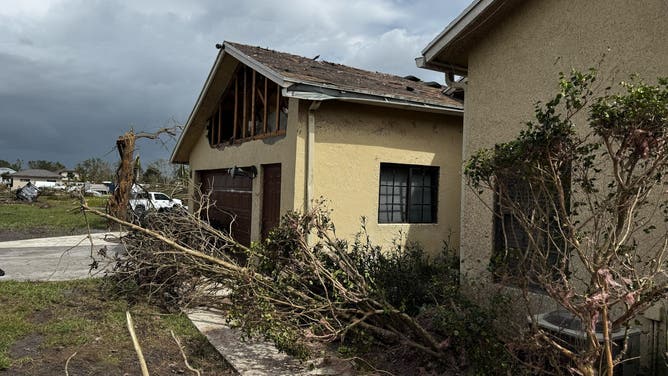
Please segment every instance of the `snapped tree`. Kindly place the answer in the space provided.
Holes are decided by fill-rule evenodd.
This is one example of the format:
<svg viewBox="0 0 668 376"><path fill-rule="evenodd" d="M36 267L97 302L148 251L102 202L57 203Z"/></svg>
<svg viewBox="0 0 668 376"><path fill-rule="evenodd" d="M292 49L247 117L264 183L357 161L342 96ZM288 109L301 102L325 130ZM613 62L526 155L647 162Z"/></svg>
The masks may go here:
<svg viewBox="0 0 668 376"><path fill-rule="evenodd" d="M665 194L668 178L668 79L659 79L657 84L650 85L635 77L612 91L607 87L601 95L596 93L596 71L575 72L560 76L560 91L547 103L537 103L534 118L516 139L479 151L468 160L465 169L469 185L482 194L494 194L495 235L503 246L496 248L490 266L496 278L504 278L526 290L538 287L579 320L587 338L581 347L573 348L544 332L535 324L536 339L568 359L570 370L583 375L594 375L597 370L611 376L614 367L620 363L625 349L613 356L611 331L627 330L633 319L653 304L668 295L666 249L668 245L668 201Z"/></svg>

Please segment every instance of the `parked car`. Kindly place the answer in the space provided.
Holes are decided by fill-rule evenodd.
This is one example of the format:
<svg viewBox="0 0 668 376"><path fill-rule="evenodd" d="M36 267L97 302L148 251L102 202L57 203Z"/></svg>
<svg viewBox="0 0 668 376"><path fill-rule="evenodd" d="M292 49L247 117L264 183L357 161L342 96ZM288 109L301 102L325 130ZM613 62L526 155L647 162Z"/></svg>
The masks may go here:
<svg viewBox="0 0 668 376"><path fill-rule="evenodd" d="M103 196L103 194L97 191L93 190L87 190L84 192L86 196L101 197Z"/></svg>
<svg viewBox="0 0 668 376"><path fill-rule="evenodd" d="M141 215L148 210L153 209L158 211L162 211L174 208L186 208L180 199L172 198L161 192L139 192L134 194L134 197L129 202L132 209L137 215Z"/></svg>

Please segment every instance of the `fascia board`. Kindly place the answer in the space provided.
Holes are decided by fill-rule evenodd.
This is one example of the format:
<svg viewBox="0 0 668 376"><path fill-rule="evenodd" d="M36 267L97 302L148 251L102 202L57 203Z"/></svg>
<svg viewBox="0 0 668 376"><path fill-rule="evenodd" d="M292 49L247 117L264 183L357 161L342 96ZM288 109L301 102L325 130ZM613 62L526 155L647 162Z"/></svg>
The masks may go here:
<svg viewBox="0 0 668 376"><path fill-rule="evenodd" d="M289 85L286 81L283 76L242 52L226 42L225 41L224 46L225 51L238 60L244 64L250 67L262 75L268 78L282 87Z"/></svg>
<svg viewBox="0 0 668 376"><path fill-rule="evenodd" d="M316 87L310 88L306 86L300 86L298 90L283 89L282 94L287 97L292 97L305 100L317 101L334 100L379 106L416 110L426 112L440 113L458 116L463 116L463 109L453 107L414 102L392 98L347 92L336 92L336 90L326 89Z"/></svg>
<svg viewBox="0 0 668 376"><path fill-rule="evenodd" d="M483 11L493 4L502 0L476 0L471 4L435 38L422 50L422 54L427 64L431 62L439 53L453 41L470 25L475 22Z"/></svg>

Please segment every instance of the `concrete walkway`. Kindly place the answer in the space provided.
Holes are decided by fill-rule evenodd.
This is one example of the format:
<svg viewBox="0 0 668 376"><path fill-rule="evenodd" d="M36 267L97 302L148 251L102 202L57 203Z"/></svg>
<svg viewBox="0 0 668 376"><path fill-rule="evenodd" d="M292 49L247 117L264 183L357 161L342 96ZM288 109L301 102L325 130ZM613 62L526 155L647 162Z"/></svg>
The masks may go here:
<svg viewBox="0 0 668 376"><path fill-rule="evenodd" d="M0 268L5 272L5 276L0 277L0 281L8 280L23 281L55 281L88 278L100 273L106 265L100 265L93 275L89 274L90 265L92 261L90 257L92 251L95 256L99 250L106 248L108 256L121 250L122 246L117 242L118 234L110 233L93 233L92 238L92 244L86 235L79 235L49 238L45 238L0 242Z"/></svg>
<svg viewBox="0 0 668 376"><path fill-rule="evenodd" d="M345 376L354 375L354 369L349 362L335 358L317 358L304 363L279 351L270 343L259 340L241 341L241 334L238 330L230 328L225 322L225 318L220 312L209 310L198 309L187 312L188 316L198 329L207 337L209 341L237 372L243 376L283 376L332 375Z"/></svg>

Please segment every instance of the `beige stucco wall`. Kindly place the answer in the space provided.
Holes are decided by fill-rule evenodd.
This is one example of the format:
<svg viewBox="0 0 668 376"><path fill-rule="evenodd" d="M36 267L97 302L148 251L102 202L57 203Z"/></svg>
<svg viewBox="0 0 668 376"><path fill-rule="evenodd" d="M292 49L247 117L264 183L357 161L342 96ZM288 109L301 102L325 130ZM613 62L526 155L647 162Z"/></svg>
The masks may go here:
<svg viewBox="0 0 668 376"><path fill-rule="evenodd" d="M662 0L653 0L640 2L621 0L579 0L541 1L535 0L524 2L494 27L481 42L470 48L469 56L469 82L466 93L463 154L465 159L477 150L514 137L523 127L524 122L531 119L535 101L550 99L556 92L559 71L567 72L572 68L583 70L601 63L599 76L602 88L627 78L629 73L638 73L649 82L655 81L657 76L668 76L668 35L667 31L668 3ZM492 217L488 209L479 201L474 192L464 185L462 189L461 254L462 272L465 277L489 281L488 265L492 247ZM492 202L491 195L486 197L488 204Z"/></svg>
<svg viewBox="0 0 668 376"><path fill-rule="evenodd" d="M430 252L438 252L451 233L452 247L458 247L459 222L461 147L461 118L457 117L339 102L324 102L315 114L314 181L314 198L325 197L333 211L333 218L338 236L352 240L360 230L361 216L367 217L367 229L373 243L389 247L394 239L407 240L419 242ZM381 162L433 166L440 166L437 224L378 224L379 178Z"/></svg>
<svg viewBox="0 0 668 376"><path fill-rule="evenodd" d="M567 72L573 67L583 70L597 65L604 55L599 78L606 83L618 82L635 71L650 80L660 75L668 75L668 37L666 19L668 15L668 3L662 0L653 0L640 3L624 0L558 1L526 1L493 29L482 42L472 48L469 55L469 82L466 94L464 125L464 158L468 158L474 151L514 137L523 127L523 123L532 118L534 102L548 99L556 93L559 71ZM486 275L492 239L492 218L488 210L478 200L470 189L463 187L461 252L463 256L462 267L474 275Z"/></svg>
<svg viewBox="0 0 668 376"><path fill-rule="evenodd" d="M30 178L29 181L22 181L22 179L28 179L26 178L13 178L13 182L10 190L14 191L22 188L28 184L29 182L39 187L51 187L56 185L62 183L62 179L48 179L54 181L48 181L44 179Z"/></svg>

